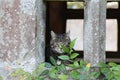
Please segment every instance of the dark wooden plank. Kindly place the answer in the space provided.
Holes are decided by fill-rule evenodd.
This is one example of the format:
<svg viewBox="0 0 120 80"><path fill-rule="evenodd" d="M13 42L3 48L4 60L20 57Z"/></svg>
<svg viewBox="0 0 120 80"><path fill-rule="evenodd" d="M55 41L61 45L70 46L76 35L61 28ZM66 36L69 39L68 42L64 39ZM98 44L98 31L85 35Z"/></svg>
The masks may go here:
<svg viewBox="0 0 120 80"><path fill-rule="evenodd" d="M112 52L106 51L106 58L120 58L120 52L116 51L118 52ZM84 54L83 55L83 51L77 51L75 52L79 53L80 56L78 57L83 58Z"/></svg>
<svg viewBox="0 0 120 80"><path fill-rule="evenodd" d="M84 10L82 9L67 9L66 12L66 18L69 19L83 19L84 17Z"/></svg>
<svg viewBox="0 0 120 80"><path fill-rule="evenodd" d="M66 14L67 18L68 19L83 19L84 17L84 10L82 9L67 9L66 13L67 15ZM107 19L115 19L119 17L120 17L120 10L118 9L107 9Z"/></svg>
<svg viewBox="0 0 120 80"><path fill-rule="evenodd" d="M115 19L119 17L120 17L119 13L120 15L120 9L108 9L107 12L107 18L110 19Z"/></svg>

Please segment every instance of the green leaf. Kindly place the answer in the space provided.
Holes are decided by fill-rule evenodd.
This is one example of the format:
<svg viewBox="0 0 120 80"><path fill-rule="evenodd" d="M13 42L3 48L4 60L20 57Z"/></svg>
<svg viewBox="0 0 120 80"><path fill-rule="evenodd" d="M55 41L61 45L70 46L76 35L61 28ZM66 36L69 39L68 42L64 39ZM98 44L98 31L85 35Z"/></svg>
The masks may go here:
<svg viewBox="0 0 120 80"><path fill-rule="evenodd" d="M110 69L108 68L101 68L101 73L105 75L106 76L108 76L109 72L110 74Z"/></svg>
<svg viewBox="0 0 120 80"><path fill-rule="evenodd" d="M117 79L114 79L114 75L111 71L107 77L107 80L115 80Z"/></svg>
<svg viewBox="0 0 120 80"><path fill-rule="evenodd" d="M49 70L45 70L42 72L41 73L39 76L43 76L48 74L49 72Z"/></svg>
<svg viewBox="0 0 120 80"><path fill-rule="evenodd" d="M35 79L36 80L43 80L45 79L40 76ZM32 78L31 80L33 80ZM29 79L28 78L28 80L29 80Z"/></svg>
<svg viewBox="0 0 120 80"><path fill-rule="evenodd" d="M59 68L60 72L67 73L67 71L65 65L61 64L58 68Z"/></svg>
<svg viewBox="0 0 120 80"><path fill-rule="evenodd" d="M118 66L116 65L118 64L112 62L108 63L108 65L113 67L116 66Z"/></svg>
<svg viewBox="0 0 120 80"><path fill-rule="evenodd" d="M28 76L27 80L32 80L33 78L33 76Z"/></svg>
<svg viewBox="0 0 120 80"><path fill-rule="evenodd" d="M46 62L45 63L45 67L49 68L53 67L52 66L50 63Z"/></svg>
<svg viewBox="0 0 120 80"><path fill-rule="evenodd" d="M67 48L63 45L61 45L62 48L65 53L69 53L70 52L68 48Z"/></svg>
<svg viewBox="0 0 120 80"><path fill-rule="evenodd" d="M72 68L77 68L73 65L75 64L68 64L68 66Z"/></svg>
<svg viewBox="0 0 120 80"><path fill-rule="evenodd" d="M68 75L67 75L62 74L57 77L61 80L67 80L68 79Z"/></svg>
<svg viewBox="0 0 120 80"><path fill-rule="evenodd" d="M52 57L50 57L50 60L53 65L57 66L57 61Z"/></svg>
<svg viewBox="0 0 120 80"><path fill-rule="evenodd" d="M113 70L120 71L120 65L116 65L118 66L113 66L111 69Z"/></svg>
<svg viewBox="0 0 120 80"><path fill-rule="evenodd" d="M80 62L80 67L84 67L86 65L86 61L82 60Z"/></svg>
<svg viewBox="0 0 120 80"><path fill-rule="evenodd" d="M91 73L91 75L95 76L93 77L97 79L100 75L100 72L95 72Z"/></svg>
<svg viewBox="0 0 120 80"><path fill-rule="evenodd" d="M62 70L66 70L66 66L62 64L61 67Z"/></svg>
<svg viewBox="0 0 120 80"><path fill-rule="evenodd" d="M56 74L55 73L51 73L48 75L52 78L57 78Z"/></svg>
<svg viewBox="0 0 120 80"><path fill-rule="evenodd" d="M3 80L2 76L0 76L0 80Z"/></svg>
<svg viewBox="0 0 120 80"><path fill-rule="evenodd" d="M76 58L79 54L78 53L74 53L72 54L71 54L70 58L72 59Z"/></svg>
<svg viewBox="0 0 120 80"><path fill-rule="evenodd" d="M49 76L52 78L57 78L56 74L58 71L57 72L56 67L52 67L52 68L49 72Z"/></svg>
<svg viewBox="0 0 120 80"><path fill-rule="evenodd" d="M40 71L45 67L45 63L41 63L38 68L39 72Z"/></svg>
<svg viewBox="0 0 120 80"><path fill-rule="evenodd" d="M79 67L79 65L78 61L75 61L74 64L75 67Z"/></svg>
<svg viewBox="0 0 120 80"><path fill-rule="evenodd" d="M75 79L79 79L80 73L76 70L74 70L70 72L70 76Z"/></svg>
<svg viewBox="0 0 120 80"><path fill-rule="evenodd" d="M32 74L35 75L42 71L45 66L45 63L41 63L36 70L34 70Z"/></svg>
<svg viewBox="0 0 120 80"><path fill-rule="evenodd" d="M105 64L107 63L101 62L99 63L99 67L107 67L109 65Z"/></svg>
<svg viewBox="0 0 120 80"><path fill-rule="evenodd" d="M63 60L69 60L70 59L68 55L62 55L57 57L60 59Z"/></svg>
<svg viewBox="0 0 120 80"><path fill-rule="evenodd" d="M86 75L79 75L78 78L80 80L88 80Z"/></svg>
<svg viewBox="0 0 120 80"><path fill-rule="evenodd" d="M73 48L75 44L76 39L74 39L70 44L70 49L74 49Z"/></svg>

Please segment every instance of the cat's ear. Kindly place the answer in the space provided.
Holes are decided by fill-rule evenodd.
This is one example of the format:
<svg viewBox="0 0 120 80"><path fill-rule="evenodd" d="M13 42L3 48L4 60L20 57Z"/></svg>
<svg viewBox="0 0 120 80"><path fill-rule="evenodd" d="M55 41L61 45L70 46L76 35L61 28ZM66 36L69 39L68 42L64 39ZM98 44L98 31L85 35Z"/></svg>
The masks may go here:
<svg viewBox="0 0 120 80"><path fill-rule="evenodd" d="M68 36L70 36L70 30L65 34Z"/></svg>
<svg viewBox="0 0 120 80"><path fill-rule="evenodd" d="M51 32L51 39L55 39L56 38L56 34L52 31Z"/></svg>

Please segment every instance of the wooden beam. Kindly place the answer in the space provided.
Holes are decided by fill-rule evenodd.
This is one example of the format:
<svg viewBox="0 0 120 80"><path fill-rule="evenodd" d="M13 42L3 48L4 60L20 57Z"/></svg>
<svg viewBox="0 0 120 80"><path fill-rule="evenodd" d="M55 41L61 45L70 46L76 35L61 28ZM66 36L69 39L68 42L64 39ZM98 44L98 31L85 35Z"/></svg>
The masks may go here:
<svg viewBox="0 0 120 80"><path fill-rule="evenodd" d="M69 19L84 19L84 10L82 9L67 9L66 12L66 18Z"/></svg>
<svg viewBox="0 0 120 80"><path fill-rule="evenodd" d="M90 62L92 66L99 66L97 65L101 62L105 62L106 61L105 58L106 60L105 51L105 43L106 27L106 1L104 0L85 0L85 4L84 8L85 6L84 15L84 29L83 34L84 38L83 36L84 53L84 57L85 61L89 62L89 64Z"/></svg>
<svg viewBox="0 0 120 80"><path fill-rule="evenodd" d="M84 19L84 10L82 9L67 9L66 11L66 15L67 19ZM120 15L120 9L107 9L107 19L115 19L119 17L120 17L119 13Z"/></svg>
<svg viewBox="0 0 120 80"><path fill-rule="evenodd" d="M119 13L120 15L120 9L109 9L108 8L107 12L106 16L107 14L107 19L116 19L120 17Z"/></svg>

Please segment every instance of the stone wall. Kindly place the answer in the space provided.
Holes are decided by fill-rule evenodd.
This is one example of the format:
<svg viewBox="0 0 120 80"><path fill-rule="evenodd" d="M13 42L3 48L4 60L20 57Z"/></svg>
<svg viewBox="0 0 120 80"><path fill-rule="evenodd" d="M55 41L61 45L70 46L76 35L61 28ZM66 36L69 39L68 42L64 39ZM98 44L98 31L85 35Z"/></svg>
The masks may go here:
<svg viewBox="0 0 120 80"><path fill-rule="evenodd" d="M10 80L10 78L8 79L9 74L10 74L16 69L21 68L25 68L23 69L30 72L32 71L36 68L39 63L44 61L44 50L45 44L44 40L45 26L45 19L44 14L45 10L45 6L42 1L43 0L0 0L0 75L4 77L4 80ZM13 80L12 78L11 80ZM39 11L40 10L42 11Z"/></svg>

